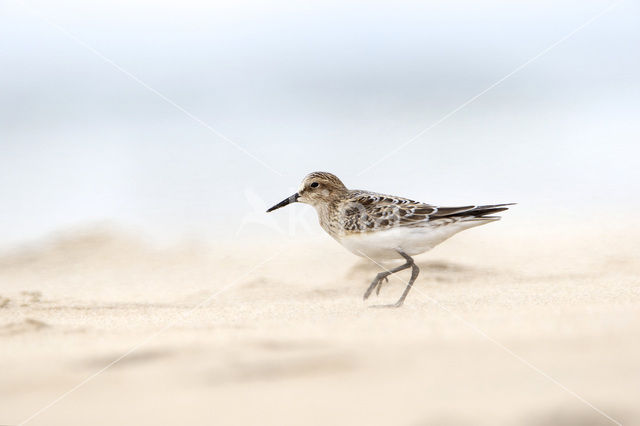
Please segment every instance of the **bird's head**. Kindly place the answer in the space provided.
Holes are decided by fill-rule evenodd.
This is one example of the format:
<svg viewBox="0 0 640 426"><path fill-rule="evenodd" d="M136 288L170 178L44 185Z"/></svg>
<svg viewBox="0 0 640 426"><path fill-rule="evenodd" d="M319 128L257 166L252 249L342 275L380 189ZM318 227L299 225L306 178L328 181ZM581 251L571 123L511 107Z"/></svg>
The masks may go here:
<svg viewBox="0 0 640 426"><path fill-rule="evenodd" d="M270 208L266 212L270 212L294 202L300 202L316 206L332 201L347 192L347 188L335 175L325 172L314 172L305 176L297 192L291 196Z"/></svg>

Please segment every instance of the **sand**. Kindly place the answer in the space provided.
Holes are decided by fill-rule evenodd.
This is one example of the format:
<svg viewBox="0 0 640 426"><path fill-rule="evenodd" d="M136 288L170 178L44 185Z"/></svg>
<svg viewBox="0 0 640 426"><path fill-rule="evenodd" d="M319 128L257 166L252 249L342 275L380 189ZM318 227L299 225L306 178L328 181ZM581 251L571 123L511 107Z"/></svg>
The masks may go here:
<svg viewBox="0 0 640 426"><path fill-rule="evenodd" d="M61 425L169 424L382 425L593 425L622 424L640 424L640 226L625 227L610 219L555 222L551 227L532 221L513 219L464 232L417 259L422 271L402 310L371 309L367 305L397 300L404 283L392 279L379 296L363 304L361 295L379 268L354 256L325 236L295 239L275 235L269 239L179 244L161 248L115 229L90 229L58 235L25 247L6 250L0 258L0 424ZM95 374L133 348L132 352L103 372ZM40 412L67 391L74 390Z"/></svg>

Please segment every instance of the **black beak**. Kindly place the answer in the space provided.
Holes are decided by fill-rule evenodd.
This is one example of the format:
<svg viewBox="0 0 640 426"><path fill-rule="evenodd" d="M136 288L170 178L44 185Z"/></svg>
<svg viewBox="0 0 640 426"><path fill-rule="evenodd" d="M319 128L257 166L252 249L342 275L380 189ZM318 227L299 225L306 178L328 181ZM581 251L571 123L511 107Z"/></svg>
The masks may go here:
<svg viewBox="0 0 640 426"><path fill-rule="evenodd" d="M297 201L299 197L299 193L296 193L277 204L268 209L266 212L270 212L285 206L291 203L293 203Z"/></svg>

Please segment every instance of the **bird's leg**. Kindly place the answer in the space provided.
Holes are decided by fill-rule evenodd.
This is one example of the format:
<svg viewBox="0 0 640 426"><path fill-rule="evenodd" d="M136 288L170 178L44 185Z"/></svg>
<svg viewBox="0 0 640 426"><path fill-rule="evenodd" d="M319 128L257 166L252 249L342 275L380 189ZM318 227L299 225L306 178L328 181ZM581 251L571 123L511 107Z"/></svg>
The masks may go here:
<svg viewBox="0 0 640 426"><path fill-rule="evenodd" d="M388 281L388 275L390 275L390 272L386 271L378 273L371 283L369 287L368 287L363 296L363 300L365 300L369 297L373 290L377 288L379 293L379 288L381 287L381 283L384 279Z"/></svg>
<svg viewBox="0 0 640 426"><path fill-rule="evenodd" d="M384 279L379 281L379 282L376 288L376 296L378 296L380 292L382 285L383 281L387 283L388 283L388 276L386 277L384 277Z"/></svg>
<svg viewBox="0 0 640 426"><path fill-rule="evenodd" d="M388 272L388 274L384 277L386 277L392 273L397 272L397 270L401 270L410 267L412 268L412 272L411 277L406 287L398 301L394 304L382 305L376 305L371 307L397 308L397 307L401 307L409 292L419 273L419 269L410 256L400 251L397 252L407 260L405 264Z"/></svg>
<svg viewBox="0 0 640 426"><path fill-rule="evenodd" d="M408 268L413 265L413 259L407 255L403 253L399 252L407 261L406 263L399 266L390 270L378 273L364 294L363 299L365 300L369 297L373 290L377 288L377 294L379 294L380 288L383 280L388 280L388 276L394 273Z"/></svg>
<svg viewBox="0 0 640 426"><path fill-rule="evenodd" d="M408 294L420 271L418 267L415 263L412 263L412 273L409 281L403 293L399 299L393 306L394 307L401 307Z"/></svg>

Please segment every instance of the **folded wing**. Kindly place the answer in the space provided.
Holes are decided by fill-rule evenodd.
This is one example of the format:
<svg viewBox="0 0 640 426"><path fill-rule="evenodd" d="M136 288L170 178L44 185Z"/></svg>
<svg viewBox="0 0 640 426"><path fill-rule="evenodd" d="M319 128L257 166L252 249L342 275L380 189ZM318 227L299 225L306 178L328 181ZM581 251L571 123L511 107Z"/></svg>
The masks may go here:
<svg viewBox="0 0 640 426"><path fill-rule="evenodd" d="M345 229L353 231L366 231L403 226L423 226L430 223L447 223L461 221L487 221L500 219L492 215L506 210L514 203L487 205L452 207L438 207L404 198L361 191L354 191L353 195L343 209L343 225Z"/></svg>

